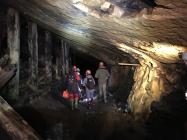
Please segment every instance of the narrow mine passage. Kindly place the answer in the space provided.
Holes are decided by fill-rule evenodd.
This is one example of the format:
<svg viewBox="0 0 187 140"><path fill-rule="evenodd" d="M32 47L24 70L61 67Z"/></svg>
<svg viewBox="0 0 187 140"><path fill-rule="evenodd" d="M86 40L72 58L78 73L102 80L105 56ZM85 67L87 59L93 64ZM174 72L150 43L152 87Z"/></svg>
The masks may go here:
<svg viewBox="0 0 187 140"><path fill-rule="evenodd" d="M102 100L98 99L98 85L96 85L96 92L94 100L91 104L84 102L85 96L79 100L79 110L71 110L69 100L62 97L60 93L66 88L64 82L66 76L74 64L81 69L81 76L85 77L85 70L90 69L93 76L95 75L99 62L103 60L89 55L80 51L75 50L73 46L57 36L57 35L46 30L32 21L28 21L23 16L20 20L20 63L19 74L20 72L19 81L19 95L16 97L12 94L8 92L8 86L3 92L3 96L14 108L36 131L43 139L59 140L63 138L64 140L91 139L105 139L124 138L129 137L128 134L123 135L123 131L127 129L131 126L128 122L131 118L126 109L126 104L127 97L130 92L132 84L133 71L132 67L119 66L105 62L110 74L110 78L108 81L107 96L108 102L104 103ZM7 46L3 45L2 51L7 51ZM105 53L101 52L101 56L105 57ZM123 126L120 126L121 123L127 124ZM143 133L138 135L144 137Z"/></svg>
<svg viewBox="0 0 187 140"><path fill-rule="evenodd" d="M47 0L34 1L16 0L0 0L0 13L0 29L1 33L0 42L0 75L3 79L10 72L15 69L11 75L0 83L4 88L0 90L0 128L5 129L3 139L11 139L15 140L30 139L37 140L41 139L52 140L84 140L94 140L127 139L132 140L136 139L149 140L186 140L187 123L187 103L184 96L186 80L182 81L182 78L186 79L186 68L184 65L186 58L181 61L179 54L187 51L186 46L186 20L186 2L175 0L160 0L156 1L152 0L126 0L97 0L97 4L95 0L57 0L53 1ZM73 65L77 65L81 70L83 77L87 68L91 69L93 76L98 66L98 61L104 61L110 73L110 77L108 81L108 103L96 97L92 102L82 102L85 100L79 100L78 109L71 108L69 100L62 97L61 93L66 89L65 81L67 76ZM123 66L118 64L134 63L134 66ZM96 95L98 95L98 90L96 85ZM137 61L130 60L135 58Z"/></svg>
<svg viewBox="0 0 187 140"><path fill-rule="evenodd" d="M93 75L94 75L98 67L98 65L101 60L99 60L85 53L81 53L80 51L77 51L73 49L71 49L70 54L71 60L73 65L76 65L79 69L80 67L81 72L80 70L82 76L85 76L85 73L87 69L90 69Z"/></svg>
<svg viewBox="0 0 187 140"><path fill-rule="evenodd" d="M131 89L132 83L133 71L134 69L132 67L116 66L109 69L110 73L114 79L111 80L109 84L111 87L109 88L108 97L109 102L105 104L101 101L97 99L94 100L93 104L89 105L85 102L79 102L79 110L71 111L68 101L62 98L59 94L63 88L62 89L62 85L59 85L59 81L54 80L56 81L51 85L56 87L54 91L52 86L52 91L48 94L40 98L33 101L26 107L17 108L17 110L41 136L45 139L52 139L56 140L61 139L70 140L68 139L77 140L81 140L85 139L92 140L98 139L105 140L115 139L126 138L134 139L132 133L136 133L137 137L145 138L144 134L138 130L131 129L131 118L126 109L125 102ZM71 66L76 65L81 69L84 78L86 69L91 69L94 75L97 68L99 60L86 54L70 49L70 56ZM98 90L96 89L97 94L98 96ZM120 125L122 122L124 125ZM126 131L126 133L123 132Z"/></svg>
<svg viewBox="0 0 187 140"><path fill-rule="evenodd" d="M120 104L119 102L123 102L125 104L132 88L134 82L133 81L134 72L136 68L137 67L131 66L120 66L116 65L106 64L107 69L108 69L110 74L110 78L108 80L108 88L107 88L110 96L112 96L113 100L114 100ZM73 49L70 49L70 53L71 61L72 64L77 66L80 70L82 77L85 77L85 73L87 69L91 70L92 75L94 76L99 65L98 65L101 60L98 59L93 57L88 54L84 53L82 53ZM98 82L97 78L94 77L96 82L96 84L98 84L97 81ZM98 87L96 87L97 91L97 95L98 93Z"/></svg>
<svg viewBox="0 0 187 140"><path fill-rule="evenodd" d="M110 88L108 88L108 98L109 102L105 104L101 101L97 99L94 100L93 104L89 105L85 102L79 102L79 110L72 111L67 100L63 98L59 95L64 88L59 79L53 79L51 86L52 91L46 91L46 88L43 88L43 92L47 92L47 94L38 98L29 99L30 104L26 103L26 106L20 107L16 109L27 122L45 139L59 140L63 138L63 139L68 140L70 139L75 140L81 140L86 139L91 140L100 139L105 140L125 138L134 137L134 136L130 134L136 132L138 137L144 138L146 136L137 130L127 130L131 127L129 121L131 121L131 118L125 110L125 101L131 89L132 83L133 71L133 67L115 66L108 67L110 73L114 79L109 81ZM86 69L91 69L93 76L98 66L99 60L86 54L70 49L69 54L70 66L76 65L82 72L84 78ZM59 46L59 42L57 38L53 39L53 45ZM39 68L43 66L43 61L40 61L42 65ZM126 124L121 127L121 123ZM127 131L126 135L123 131ZM98 90L96 89L97 94L98 96ZM56 64L56 61L52 62ZM42 39L39 41L42 42Z"/></svg>

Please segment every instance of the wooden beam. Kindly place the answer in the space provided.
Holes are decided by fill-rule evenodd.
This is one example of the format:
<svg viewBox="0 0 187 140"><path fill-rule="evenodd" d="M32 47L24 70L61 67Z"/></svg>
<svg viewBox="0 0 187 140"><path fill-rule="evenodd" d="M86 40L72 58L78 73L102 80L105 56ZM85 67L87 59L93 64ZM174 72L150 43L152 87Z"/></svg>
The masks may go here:
<svg viewBox="0 0 187 140"><path fill-rule="evenodd" d="M16 74L16 69L8 70L1 69L0 72L0 89L4 87L9 80Z"/></svg>
<svg viewBox="0 0 187 140"><path fill-rule="evenodd" d="M66 74L69 72L70 66L69 51L69 45L68 47L66 41L64 44L64 53L65 57L64 55L65 59L65 64Z"/></svg>
<svg viewBox="0 0 187 140"><path fill-rule="evenodd" d="M29 54L29 65L30 69L29 67L30 73L29 82L31 86L32 87L36 89L37 89L38 85L38 37L37 28L37 24L33 23L34 22L29 22L28 25L28 38Z"/></svg>
<svg viewBox="0 0 187 140"><path fill-rule="evenodd" d="M124 63L118 63L118 65L125 66L140 66L140 64L136 64Z"/></svg>
<svg viewBox="0 0 187 140"><path fill-rule="evenodd" d="M49 81L52 81L52 42L51 33L49 31L45 31L45 66L46 76Z"/></svg>
<svg viewBox="0 0 187 140"><path fill-rule="evenodd" d="M66 73L65 62L65 53L64 49L65 51L64 46L65 43L62 39L61 42L61 52L62 66L62 74L64 77Z"/></svg>
<svg viewBox="0 0 187 140"><path fill-rule="evenodd" d="M60 78L60 69L61 65L60 67L61 62L60 61L60 57L58 56L56 56L56 60L55 69L55 73L56 77L55 78L59 80ZM60 51L59 48L55 48L59 50L57 51Z"/></svg>
<svg viewBox="0 0 187 140"><path fill-rule="evenodd" d="M54 69L55 67L55 79L56 79L60 80L61 78L61 73L62 65L62 61L61 56L62 58L61 53L61 46L59 45L54 47L56 53L55 54L56 61L55 65ZM58 41L60 41L59 39Z"/></svg>
<svg viewBox="0 0 187 140"><path fill-rule="evenodd" d="M21 118L7 102L0 96L0 123L1 127L5 130L12 140L39 140L41 139L37 133L30 127L26 121Z"/></svg>
<svg viewBox="0 0 187 140"><path fill-rule="evenodd" d="M20 30L19 15L17 11L11 8L8 9L7 20L7 41L9 52L10 60L10 64L15 65L17 69L16 75L15 76L9 84L8 90L9 88L9 93L10 93L13 100L16 100L18 98L19 92L19 67L20 59L19 61L20 53Z"/></svg>

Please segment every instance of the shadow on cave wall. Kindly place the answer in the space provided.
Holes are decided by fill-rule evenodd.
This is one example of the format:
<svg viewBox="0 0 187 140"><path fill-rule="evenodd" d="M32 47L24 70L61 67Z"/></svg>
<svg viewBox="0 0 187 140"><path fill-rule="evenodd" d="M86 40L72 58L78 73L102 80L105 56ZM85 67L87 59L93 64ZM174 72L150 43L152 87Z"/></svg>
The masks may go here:
<svg viewBox="0 0 187 140"><path fill-rule="evenodd" d="M162 140L166 139L175 140L185 140L185 136L187 129L187 109L186 111L187 105L187 100L185 100L184 93L184 91L180 90L173 92L172 93L168 95L163 97L160 102L153 102L151 108L152 113L150 115L146 123L147 127L148 132L149 130L150 137L154 140Z"/></svg>
<svg viewBox="0 0 187 140"><path fill-rule="evenodd" d="M118 76L120 76L117 82L118 82L118 84L112 87L109 87L109 90L113 95L117 103L118 102L124 102L126 103L131 90L132 90L132 87L134 83L133 77L134 75L134 68L132 67L126 67L124 68L125 70Z"/></svg>

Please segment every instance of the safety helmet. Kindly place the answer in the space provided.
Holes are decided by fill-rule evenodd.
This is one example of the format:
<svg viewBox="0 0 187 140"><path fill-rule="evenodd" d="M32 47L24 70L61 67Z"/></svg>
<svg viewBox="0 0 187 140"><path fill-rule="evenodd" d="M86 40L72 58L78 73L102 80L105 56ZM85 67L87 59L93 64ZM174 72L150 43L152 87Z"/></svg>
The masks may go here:
<svg viewBox="0 0 187 140"><path fill-rule="evenodd" d="M86 75L91 75L91 70L86 70Z"/></svg>
<svg viewBox="0 0 187 140"><path fill-rule="evenodd" d="M102 67L104 66L104 63L103 62L99 62L99 66Z"/></svg>

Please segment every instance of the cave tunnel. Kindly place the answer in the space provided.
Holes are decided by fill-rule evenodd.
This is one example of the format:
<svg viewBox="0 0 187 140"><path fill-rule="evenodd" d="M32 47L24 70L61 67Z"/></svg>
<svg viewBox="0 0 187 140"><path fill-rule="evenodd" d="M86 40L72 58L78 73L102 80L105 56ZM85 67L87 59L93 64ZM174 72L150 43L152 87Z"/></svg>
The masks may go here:
<svg viewBox="0 0 187 140"><path fill-rule="evenodd" d="M57 0L53 1L47 0L34 1L16 0L1 0L0 5L0 120L0 139L5 140L31 140L29 139L38 140L42 139L51 140L94 140L98 139L103 140L123 139L160 140L170 139L171 140L187 140L187 94L185 93L187 88L187 74L186 70L187 50L186 22L187 6L186 2L175 0L92 0ZM90 69L96 84L93 100L87 101L84 85L81 90L82 92L79 96L78 109L71 110L71 99L63 97L63 92L67 88L66 81L70 71L75 64L80 69L80 73L84 78L86 70ZM107 80L107 102L99 96L98 79L94 77L100 61L104 62L105 67L109 72L110 75Z"/></svg>
<svg viewBox="0 0 187 140"><path fill-rule="evenodd" d="M85 73L87 69L90 69L93 75L94 75L98 67L98 65L101 60L99 60L85 53L82 53L78 51L71 49L70 54L71 61L72 65L76 65L79 69L80 68L81 71L80 72L82 76L85 76Z"/></svg>

